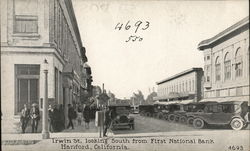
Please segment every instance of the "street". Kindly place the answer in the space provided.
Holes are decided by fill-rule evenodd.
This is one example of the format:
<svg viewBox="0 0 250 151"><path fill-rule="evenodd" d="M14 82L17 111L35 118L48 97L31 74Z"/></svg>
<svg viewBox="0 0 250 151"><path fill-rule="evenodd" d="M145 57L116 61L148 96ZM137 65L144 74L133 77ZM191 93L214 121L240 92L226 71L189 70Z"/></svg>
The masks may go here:
<svg viewBox="0 0 250 151"><path fill-rule="evenodd" d="M188 131L197 130L193 128L193 127L178 123L171 123L167 121L153 118L141 116L138 114L130 114L130 116L134 117L135 124L135 128L134 130L126 129L119 129L113 130L113 133L116 134L123 134L140 133L148 133L161 132L180 131Z"/></svg>

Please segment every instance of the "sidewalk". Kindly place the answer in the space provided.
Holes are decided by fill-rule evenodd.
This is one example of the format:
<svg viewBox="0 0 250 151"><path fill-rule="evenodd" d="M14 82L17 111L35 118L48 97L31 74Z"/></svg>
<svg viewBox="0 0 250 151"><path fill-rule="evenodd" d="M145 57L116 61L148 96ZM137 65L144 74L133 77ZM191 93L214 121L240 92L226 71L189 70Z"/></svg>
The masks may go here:
<svg viewBox="0 0 250 151"><path fill-rule="evenodd" d="M76 123L74 123L74 129L66 129L61 132L54 133L50 133L50 138L63 138L86 137L95 138L99 137L98 129L95 125L94 121L91 121L89 124L89 128L87 129L86 130L84 121L81 125L79 125ZM42 140L42 133L28 133L22 134L22 133L20 134L2 134L2 141L6 141L23 140ZM110 131L108 131L108 135L113 137L113 133Z"/></svg>

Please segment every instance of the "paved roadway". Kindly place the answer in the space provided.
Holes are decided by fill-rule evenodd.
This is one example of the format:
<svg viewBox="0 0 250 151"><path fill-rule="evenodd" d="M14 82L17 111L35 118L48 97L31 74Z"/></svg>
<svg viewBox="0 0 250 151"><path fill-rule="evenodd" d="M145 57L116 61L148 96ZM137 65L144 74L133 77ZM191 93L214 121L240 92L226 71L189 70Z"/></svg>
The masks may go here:
<svg viewBox="0 0 250 151"><path fill-rule="evenodd" d="M210 126L203 129L196 129L191 126L189 126L185 124L177 123L173 122L169 122L165 120L162 120L154 118L141 116L138 114L131 114L131 116L135 118L135 130L128 129L122 128L124 129L119 129L113 130L114 135L125 134L134 134L139 133L137 134L144 133L152 133L167 132L171 132L190 131L204 131L225 130L230 130L232 129L228 126ZM248 125L247 131L248 130L250 129Z"/></svg>
<svg viewBox="0 0 250 151"><path fill-rule="evenodd" d="M148 133L161 132L165 132L184 131L188 131L197 130L193 128L193 127L178 123L172 123L165 120L163 120L147 117L141 116L138 114L131 114L130 116L134 117L135 124L135 128L134 130L126 129L127 128L113 130L113 133L116 134L121 134L140 133Z"/></svg>

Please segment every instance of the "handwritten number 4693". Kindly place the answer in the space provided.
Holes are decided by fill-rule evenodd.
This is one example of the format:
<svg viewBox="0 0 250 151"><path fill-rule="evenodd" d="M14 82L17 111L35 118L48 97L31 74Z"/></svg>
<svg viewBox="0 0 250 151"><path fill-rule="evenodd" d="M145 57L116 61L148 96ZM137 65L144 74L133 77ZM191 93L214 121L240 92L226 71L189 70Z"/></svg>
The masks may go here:
<svg viewBox="0 0 250 151"><path fill-rule="evenodd" d="M143 22L141 21L137 21L134 25L130 25L130 21L128 21L125 25L124 29L127 30L128 30L132 27L133 28L132 26L136 27L135 28L135 32L134 30L135 34L139 29L144 30L148 29L150 24L148 21ZM115 25L115 31L116 29L121 30L123 27L123 23L117 23L116 27ZM142 28L139 28L140 27Z"/></svg>

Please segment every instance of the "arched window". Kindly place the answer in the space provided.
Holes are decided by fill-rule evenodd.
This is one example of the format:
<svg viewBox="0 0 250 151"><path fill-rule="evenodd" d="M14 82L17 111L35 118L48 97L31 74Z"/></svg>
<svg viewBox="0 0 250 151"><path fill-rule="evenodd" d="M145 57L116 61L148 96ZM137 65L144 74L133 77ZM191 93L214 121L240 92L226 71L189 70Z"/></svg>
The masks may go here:
<svg viewBox="0 0 250 151"><path fill-rule="evenodd" d="M224 76L225 80L230 80L231 78L231 61L229 56L229 52L228 54L227 52L224 58Z"/></svg>
<svg viewBox="0 0 250 151"><path fill-rule="evenodd" d="M236 77L241 77L243 73L243 66L242 53L242 49L239 47L236 52L235 57L235 71Z"/></svg>
<svg viewBox="0 0 250 151"><path fill-rule="evenodd" d="M219 59L219 57L217 57L215 63L215 79L216 81L220 81L221 77L221 65Z"/></svg>

